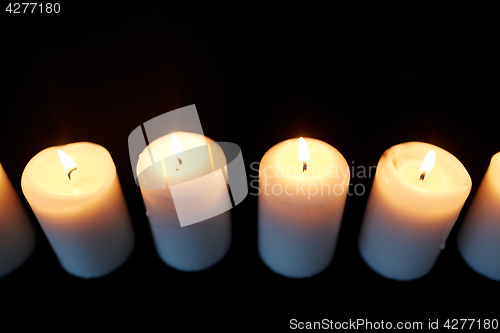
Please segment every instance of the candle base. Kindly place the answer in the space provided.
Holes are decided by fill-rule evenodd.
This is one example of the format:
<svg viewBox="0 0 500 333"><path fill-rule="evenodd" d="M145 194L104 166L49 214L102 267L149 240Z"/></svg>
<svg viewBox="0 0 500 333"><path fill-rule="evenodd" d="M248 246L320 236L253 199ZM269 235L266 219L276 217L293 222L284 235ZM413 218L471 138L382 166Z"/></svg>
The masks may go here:
<svg viewBox="0 0 500 333"><path fill-rule="evenodd" d="M126 233L123 238L115 242L111 240L110 245L107 249L100 248L100 254L95 252L91 254L84 250L80 253L82 255L76 260L77 255L74 250L71 256L75 256L74 261L68 262L67 258L62 258L58 254L58 259L61 266L66 272L76 277L84 279L89 279L100 278L110 274L122 266L129 258L133 250L135 242L132 229L130 233Z"/></svg>
<svg viewBox="0 0 500 333"><path fill-rule="evenodd" d="M331 262L332 257L327 261L329 262L325 264L312 270L303 271L299 265L292 267L285 265L279 264L278 261L275 261L276 258L270 258L269 255L263 254L259 247L258 253L261 259L264 264L273 272L284 277L289 278L299 279L310 278L324 271L328 267Z"/></svg>
<svg viewBox="0 0 500 333"><path fill-rule="evenodd" d="M119 221L116 225L105 230L101 230L101 237L107 241L95 241L95 234L85 238L87 242L74 242L69 257L57 249L58 245L52 244L58 258L60 264L66 272L79 278L86 279L99 278L108 275L123 265L129 258L134 248L135 242L135 238L129 217L125 219L115 221Z"/></svg>
<svg viewBox="0 0 500 333"><path fill-rule="evenodd" d="M420 268L415 271L413 267L407 264L399 265L386 256L384 257L373 255L364 251L360 247L359 251L362 258L366 265L372 270L385 278L398 281L411 281L419 279L423 277L429 273L433 269L434 263L430 267Z"/></svg>
<svg viewBox="0 0 500 333"><path fill-rule="evenodd" d="M457 238L457 247L462 258L469 267L477 273L495 281L500 281L500 228L497 216L489 216L483 212L485 207L479 203L488 202L481 198L482 193L476 196L481 200L475 200L463 222Z"/></svg>
<svg viewBox="0 0 500 333"><path fill-rule="evenodd" d="M267 267L277 274L290 278L308 278L318 274L329 266L334 256L343 208L343 204L339 207L334 205L323 211L321 215L312 217L309 222L306 218L302 221L292 221L293 217L300 213L302 207L283 207L283 209L277 209L277 202L272 206L261 194L259 198L258 219L258 251L261 259ZM289 211L290 216L283 215L285 208Z"/></svg>
<svg viewBox="0 0 500 333"><path fill-rule="evenodd" d="M181 227L177 219L172 219L169 221L160 221L156 218L149 218L153 237L157 254L164 263L173 268L185 272L194 272L208 269L223 259L229 250L231 242L231 219L230 210L201 222L183 227Z"/></svg>
<svg viewBox="0 0 500 333"><path fill-rule="evenodd" d="M406 233L399 229L394 224L390 225L391 218L390 213L384 210L385 205L376 200L377 196L371 196L365 212L366 217L363 221L358 244L359 252L363 260L372 270L386 278L401 281L409 281L418 279L429 273L432 269L440 253L439 243L424 233L423 235ZM408 225L415 222L409 218L401 221L406 221L406 224L400 222L400 225ZM433 245L425 247L419 244L426 244L426 241ZM429 238L433 242L428 242Z"/></svg>
<svg viewBox="0 0 500 333"><path fill-rule="evenodd" d="M464 245L459 245L458 248L462 258L469 267L475 272L491 280L496 281L500 281L500 263L496 259L496 263L491 261L485 260L483 255L481 255L482 249L473 250L469 249L464 249L467 247Z"/></svg>

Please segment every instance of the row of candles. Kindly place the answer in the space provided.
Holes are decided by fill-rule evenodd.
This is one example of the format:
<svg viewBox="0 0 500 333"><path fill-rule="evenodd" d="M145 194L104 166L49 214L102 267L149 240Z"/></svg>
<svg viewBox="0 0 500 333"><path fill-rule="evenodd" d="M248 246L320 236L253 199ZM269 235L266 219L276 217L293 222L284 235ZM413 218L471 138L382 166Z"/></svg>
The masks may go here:
<svg viewBox="0 0 500 333"><path fill-rule="evenodd" d="M399 280L412 280L423 276L431 270L471 190L471 179L466 169L458 159L444 149L423 142L408 142L391 147L380 158L363 220L358 244L360 253L367 265L384 277ZM95 278L109 274L125 262L133 250L135 238L130 218L112 158L105 148L94 143L82 142L44 149L31 159L24 170L21 181L22 190L63 268L69 273L82 278ZM328 267L334 254L350 180L349 166L341 153L326 142L310 138L298 138L284 141L268 150L260 162L258 209L258 251L263 262L273 271L286 277L301 278L313 276ZM166 264L181 271L198 271L212 266L225 257L231 242L231 218L228 210L198 223L182 226L176 208L183 204L193 210L207 211L218 205L231 207L225 187L212 186L212 180L205 183L195 199L190 182L205 174L207 168L214 171L214 165L225 165L225 157L213 140L196 133L174 132L155 140L139 156L136 169L157 253ZM473 270L491 279L500 280L500 153L494 155L459 232L458 245L461 255ZM0 277L8 274L24 263L35 247L35 234L27 214L0 164ZM203 145L207 146L209 154L182 154ZM153 152L162 155L152 166L147 160ZM151 181L166 184L164 189L147 186ZM172 196L175 187L176 201Z"/></svg>

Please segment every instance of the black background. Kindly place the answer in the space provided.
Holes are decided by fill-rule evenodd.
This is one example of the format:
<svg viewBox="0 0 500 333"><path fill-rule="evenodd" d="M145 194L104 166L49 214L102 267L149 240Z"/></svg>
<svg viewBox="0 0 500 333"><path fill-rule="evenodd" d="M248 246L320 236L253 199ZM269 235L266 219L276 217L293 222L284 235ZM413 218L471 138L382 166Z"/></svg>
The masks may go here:
<svg viewBox="0 0 500 333"><path fill-rule="evenodd" d="M463 213L458 220L434 269L426 277L410 282L391 281L376 274L365 265L357 251L358 232L372 179L352 178L351 183L365 185L365 195L348 197L334 260L325 271L310 279L297 280L280 277L265 267L257 253L257 197L251 194L233 210L233 242L227 257L210 269L196 273L182 273L167 266L156 256L139 189L133 181L126 139L132 130L154 116L195 103L206 135L217 141L232 141L241 147L248 177L257 173L249 168L273 145L285 139L301 136L315 137L335 146L352 166L375 166L382 152L395 144L416 140L438 145L455 155L469 171L474 185L465 212L494 153L499 152L497 91L498 25L492 8L424 5L417 3L403 7L395 4L352 5L307 3L292 4L202 4L150 6L139 3L101 3L62 4L60 14L8 14L6 1L1 8L0 120L0 160L32 219L36 220L22 194L20 180L25 165L40 149L85 140L107 147L114 159L136 231L136 248L127 263L104 279L82 280L69 275L60 266L37 222L37 248L28 261L19 269L0 280L0 317L19 325L28 323L75 328L80 326L122 328L138 323L142 329L265 329L287 329L291 318L306 322L326 318L338 321L361 318L377 321L423 321L455 318L498 319L499 285L469 270L456 250L456 235Z"/></svg>

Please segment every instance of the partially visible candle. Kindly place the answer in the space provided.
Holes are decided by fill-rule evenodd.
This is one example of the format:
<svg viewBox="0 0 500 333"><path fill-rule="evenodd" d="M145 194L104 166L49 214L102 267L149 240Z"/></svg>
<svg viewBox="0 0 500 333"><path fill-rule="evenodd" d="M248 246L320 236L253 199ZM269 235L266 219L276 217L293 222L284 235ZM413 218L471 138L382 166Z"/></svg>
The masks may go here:
<svg viewBox="0 0 500 333"><path fill-rule="evenodd" d="M82 278L92 278L106 275L123 264L132 252L134 241L134 235L129 214L117 175L115 166L109 152L103 147L89 142L80 142L57 147L48 148L40 152L29 161L22 175L22 190L38 220L62 266L69 273Z"/></svg>
<svg viewBox="0 0 500 333"><path fill-rule="evenodd" d="M265 153L261 161L259 171L258 248L261 259L273 271L286 277L297 278L310 277L323 271L330 263L334 255L349 184L350 172L346 161L340 152L326 142L310 138L298 138L287 140L275 145Z"/></svg>
<svg viewBox="0 0 500 333"><path fill-rule="evenodd" d="M500 152L492 157L490 164L467 213L459 232L457 242L459 251L466 262L474 271L487 277L494 280L500 280Z"/></svg>
<svg viewBox="0 0 500 333"><path fill-rule="evenodd" d="M417 142L408 142L391 147L380 157L360 233L359 248L362 258L373 270L386 277L398 280L412 280L423 276L431 270L440 252L444 248L446 240L470 192L471 180L467 171L458 159L444 149L427 143Z"/></svg>
<svg viewBox="0 0 500 333"><path fill-rule="evenodd" d="M5 276L23 264L31 254L35 246L35 235L33 227L20 201L1 164L0 165L0 277Z"/></svg>

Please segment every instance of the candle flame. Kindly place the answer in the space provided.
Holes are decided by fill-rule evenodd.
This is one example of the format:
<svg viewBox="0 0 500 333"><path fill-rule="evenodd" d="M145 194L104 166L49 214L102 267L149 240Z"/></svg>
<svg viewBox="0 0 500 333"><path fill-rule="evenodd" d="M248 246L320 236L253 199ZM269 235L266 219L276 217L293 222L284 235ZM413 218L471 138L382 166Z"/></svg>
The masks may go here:
<svg viewBox="0 0 500 333"><path fill-rule="evenodd" d="M178 139L176 135L174 133L172 136L172 151L174 155L176 155L182 153L182 148Z"/></svg>
<svg viewBox="0 0 500 333"><path fill-rule="evenodd" d="M71 173L74 171L78 170L77 167L76 163L63 151L62 150L58 150L58 155L65 172L68 174L68 177L71 181Z"/></svg>
<svg viewBox="0 0 500 333"><path fill-rule="evenodd" d="M176 155L176 157L179 163L179 165L182 165L182 161L180 157L178 156L182 156L182 148L178 139L176 135L174 134L172 134L172 151L173 155Z"/></svg>
<svg viewBox="0 0 500 333"><path fill-rule="evenodd" d="M422 181L424 180L426 176L428 176L432 169L435 162L436 158L435 152L431 149L426 155L421 165L419 173L420 175L419 180Z"/></svg>
<svg viewBox="0 0 500 333"><path fill-rule="evenodd" d="M303 173L306 169L307 171L307 166L310 160L310 156L308 147L306 141L301 137L300 136L299 143L299 157L303 164Z"/></svg>

